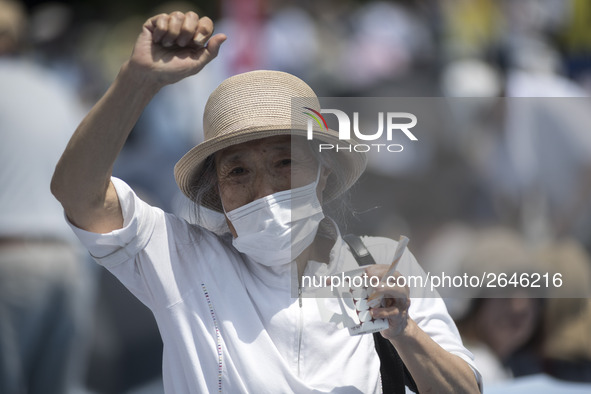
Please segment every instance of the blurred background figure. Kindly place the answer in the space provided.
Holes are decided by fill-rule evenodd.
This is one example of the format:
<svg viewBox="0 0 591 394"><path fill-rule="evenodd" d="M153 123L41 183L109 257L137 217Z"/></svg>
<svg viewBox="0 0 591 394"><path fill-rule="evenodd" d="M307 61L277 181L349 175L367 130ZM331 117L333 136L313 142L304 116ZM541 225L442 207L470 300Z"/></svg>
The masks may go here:
<svg viewBox="0 0 591 394"><path fill-rule="evenodd" d="M90 268L64 222L62 207L50 195L49 186L53 169L72 132L84 114L75 93L70 90L51 72L25 59L22 52L27 42L27 17L22 4L12 0L0 0L0 132L3 140L0 146L0 270L0 392L8 394L19 393L67 393L82 387L85 370L85 360L94 286Z"/></svg>
<svg viewBox="0 0 591 394"><path fill-rule="evenodd" d="M535 250L535 259L545 265L551 273L560 273L563 280L570 286L553 288L545 301L542 317L542 323L538 331L536 339L509 358L508 364L518 378L493 386L488 392L493 394L544 393L582 394L591 392L591 298L591 258L579 242L572 239L565 239L558 241L549 241Z"/></svg>
<svg viewBox="0 0 591 394"><path fill-rule="evenodd" d="M535 298L526 289L512 290L512 286L504 287L499 286L493 291L487 287L458 290L449 298L445 298L450 313L455 320L465 345L475 355L475 360L482 370L483 382L487 388L514 378L514 372L509 365L512 356L518 351L535 340L542 320L543 299ZM524 239L518 232L502 227L474 229L456 224L444 227L427 247L423 258L427 269L433 272L444 272L448 275L474 275L481 277L483 273L506 274L508 279L514 274L539 272L543 267L534 258Z"/></svg>
<svg viewBox="0 0 591 394"><path fill-rule="evenodd" d="M424 247L419 258L426 270L434 274L444 272L449 275L505 274L508 281L504 284L497 280L489 287L447 291L448 297L444 299L451 315L455 319L465 345L475 356L476 361L483 371L483 379L487 392L507 393L585 393L591 390L591 258L581 243L571 238L539 244L527 241L521 233L506 227L474 227L455 222L441 227ZM531 273L549 273L549 279L560 274L559 286L546 286L542 276L539 288L515 286L509 281L514 273L518 281L522 273L532 278Z"/></svg>
<svg viewBox="0 0 591 394"><path fill-rule="evenodd" d="M577 298L564 298L562 292L567 297L572 294L570 290L557 289L557 294L546 301L543 322L543 335L540 351L542 368L544 372L556 378L569 381L589 383L591 387L591 298L591 260L588 254L578 241L567 239L562 241L549 243L539 248L537 256L556 272L561 272L564 278L571 286L576 287L576 292L581 296Z"/></svg>
<svg viewBox="0 0 591 394"><path fill-rule="evenodd" d="M443 8L446 60L441 74L442 90L447 97L477 97L469 103L458 99L454 116L458 122L456 137L462 141L458 145L458 151L476 171L480 185L489 199L491 220L499 220L521 230L530 241L538 244L571 234L589 248L591 244L591 160L591 140L585 127L591 119L588 109L591 104L584 80L590 63L583 61L589 38L584 38L582 19L590 17L590 8L579 1L534 0L521 2L480 0L476 1L447 0ZM573 73L570 54L575 50L578 67Z"/></svg>

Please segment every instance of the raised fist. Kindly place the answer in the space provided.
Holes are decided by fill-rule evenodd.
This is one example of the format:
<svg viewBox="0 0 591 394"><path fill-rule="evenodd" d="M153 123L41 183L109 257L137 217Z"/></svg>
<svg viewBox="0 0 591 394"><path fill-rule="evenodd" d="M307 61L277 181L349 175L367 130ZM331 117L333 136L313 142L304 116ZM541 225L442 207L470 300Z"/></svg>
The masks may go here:
<svg viewBox="0 0 591 394"><path fill-rule="evenodd" d="M149 18L144 24L141 32L135 44L129 63L130 67L136 72L142 73L144 77L161 85L171 84L198 72L210 61L217 56L220 47L227 37L223 33L212 36L214 28L213 23L208 17L200 17L194 12L181 13L177 11L169 14L162 14Z"/></svg>

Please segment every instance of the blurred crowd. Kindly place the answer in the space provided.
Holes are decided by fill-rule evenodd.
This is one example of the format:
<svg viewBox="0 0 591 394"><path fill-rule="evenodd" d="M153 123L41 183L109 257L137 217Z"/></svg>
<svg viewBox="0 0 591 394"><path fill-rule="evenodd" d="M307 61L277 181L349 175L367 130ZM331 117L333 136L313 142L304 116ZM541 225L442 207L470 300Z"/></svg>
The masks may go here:
<svg viewBox="0 0 591 394"><path fill-rule="evenodd" d="M591 3L587 0L519 0L313 1L239 0L117 4L0 0L0 181L0 392L60 392L133 393L160 392L161 342L151 314L105 272L93 269L65 229L61 209L48 190L54 164L84 112L100 98L128 56L143 22L151 15L172 10L207 12L228 39L217 58L199 74L162 89L143 113L115 166L114 175L125 179L144 200L192 220L191 208L174 183L173 166L182 155L202 139L201 118L208 94L228 76L257 68L287 71L307 81L320 97L412 97L416 105L434 112L428 127L415 127L418 140L400 155L371 154L366 174L337 213L346 232L392 237L409 236L412 250L426 270L464 273L468 267L518 273L535 271L561 273L569 291L538 299L525 292L504 292L484 298L480 293L445 299L468 347L474 352L488 389L509 390L511 383L531 392L561 390L589 392L591 384L591 138L586 126L591 124ZM29 259L35 262L24 271L7 263ZM43 379L62 377L60 387L51 391ZM75 350L52 354L50 341L58 348ZM28 301L18 292L39 293ZM66 327L54 324L68 316ZM48 274L49 266L63 274ZM43 372L42 363L55 367Z"/></svg>

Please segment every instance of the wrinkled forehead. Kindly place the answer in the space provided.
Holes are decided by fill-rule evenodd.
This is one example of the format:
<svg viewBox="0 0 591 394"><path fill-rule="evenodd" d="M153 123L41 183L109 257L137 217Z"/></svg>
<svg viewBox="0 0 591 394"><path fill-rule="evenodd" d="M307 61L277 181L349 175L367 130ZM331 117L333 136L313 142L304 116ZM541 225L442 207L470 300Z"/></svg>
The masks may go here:
<svg viewBox="0 0 591 394"><path fill-rule="evenodd" d="M238 157L251 154L258 154L266 152L270 152L285 153L290 155L303 156L309 156L311 160L314 158L311 148L305 139L301 137L284 135L280 136L276 136L263 138L245 142L231 146L219 151L215 155L216 165L229 158Z"/></svg>

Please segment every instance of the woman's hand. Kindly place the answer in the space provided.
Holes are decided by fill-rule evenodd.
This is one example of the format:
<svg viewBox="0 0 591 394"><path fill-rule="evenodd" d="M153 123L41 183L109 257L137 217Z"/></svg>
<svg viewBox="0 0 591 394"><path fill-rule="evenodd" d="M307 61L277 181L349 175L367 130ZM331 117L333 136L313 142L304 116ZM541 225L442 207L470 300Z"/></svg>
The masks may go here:
<svg viewBox="0 0 591 394"><path fill-rule="evenodd" d="M149 82L153 81L159 87L176 82L186 77L197 73L208 63L217 56L220 46L226 39L226 35L220 34L212 36L214 29L213 22L207 17L200 17L194 12L183 13L176 11L169 14L160 14L149 19L144 23L141 33L136 42L128 65L133 72L139 74Z"/></svg>
<svg viewBox="0 0 591 394"><path fill-rule="evenodd" d="M382 277L387 273L389 267L385 265L371 265L366 268L367 275L383 279L370 297L371 298L383 296L382 306L371 310L373 317L389 319L389 329L381 331L381 335L388 339L396 349L401 358L413 377L420 392L457 393L479 393L479 388L473 372L467 363L458 356L451 354L439 345L428 335L410 318L408 313L410 302L408 286L401 287L395 286L400 273L395 271L390 280Z"/></svg>
<svg viewBox="0 0 591 394"><path fill-rule="evenodd" d="M381 331L382 336L391 340L403 333L408 324L408 310L410 305L409 290L408 286L401 287L395 286L396 280L401 274L397 271L392 275L390 280L385 280L388 278L383 278L389 268L387 265L372 265L366 268L366 272L368 276L380 277L380 284L375 289L370 298L383 297L381 307L376 307L371 309L372 316L375 318L381 318L389 320L389 329Z"/></svg>

